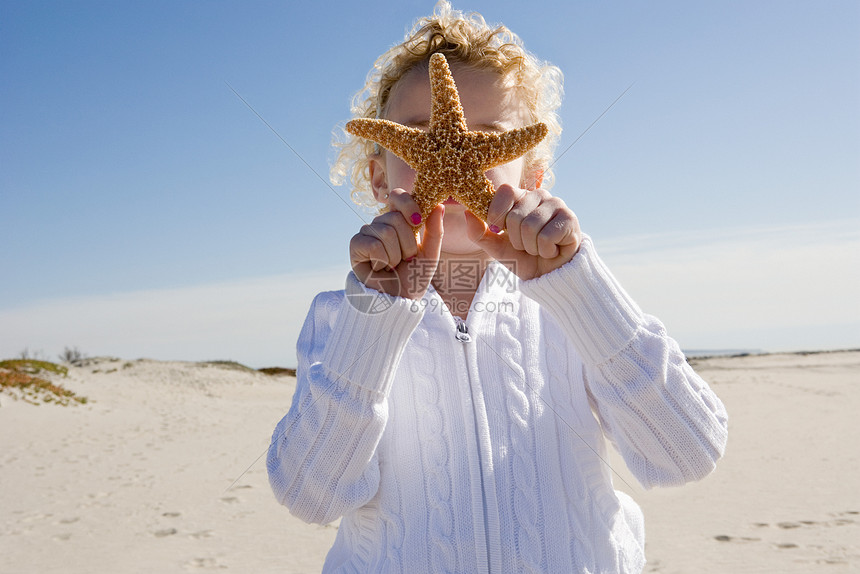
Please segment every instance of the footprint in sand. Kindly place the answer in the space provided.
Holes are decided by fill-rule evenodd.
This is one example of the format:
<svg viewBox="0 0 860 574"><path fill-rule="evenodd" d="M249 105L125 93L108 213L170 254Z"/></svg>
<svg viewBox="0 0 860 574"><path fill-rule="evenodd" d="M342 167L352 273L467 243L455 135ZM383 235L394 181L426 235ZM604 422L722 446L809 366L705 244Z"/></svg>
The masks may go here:
<svg viewBox="0 0 860 574"><path fill-rule="evenodd" d="M219 563L217 559L213 558L195 558L185 563L185 568L206 569L226 569L227 566Z"/></svg>
<svg viewBox="0 0 860 574"><path fill-rule="evenodd" d="M752 542L761 542L762 538L748 537L734 537L726 535L718 535L713 537L714 539L721 542L749 543ZM787 549L798 548L798 545L793 543L776 543L771 545L778 549ZM757 524L757 526L762 526L762 524ZM767 524L763 525L767 527Z"/></svg>
<svg viewBox="0 0 860 574"><path fill-rule="evenodd" d="M164 529L154 532L154 537L161 538L177 534L177 529L173 528L167 528L169 529Z"/></svg>
<svg viewBox="0 0 860 574"><path fill-rule="evenodd" d="M781 522L777 524L778 527L784 529L789 529L800 528L801 524L800 523L790 522ZM806 521L807 524L814 524L814 522Z"/></svg>
<svg viewBox="0 0 860 574"><path fill-rule="evenodd" d="M856 511L846 511L837 513L830 515L838 518L828 523L830 525L838 526L842 526L856 523L855 517L860 516L860 512ZM847 516L851 516L852 518L843 518Z"/></svg>
<svg viewBox="0 0 860 574"><path fill-rule="evenodd" d="M70 518L65 518L61 519L56 523L60 524L71 524L76 522L80 520L80 518L78 517L68 517Z"/></svg>
<svg viewBox="0 0 860 574"><path fill-rule="evenodd" d="M788 521L778 522L774 526L782 530L790 530L812 528L821 528L842 527L857 524L855 517L860 516L860 511L851 511L831 513L832 520L819 521L807 520ZM714 540L725 543L761 542L763 538L753 537L740 537L721 534L714 536ZM798 544L789 542L778 542L770 541L771 547L781 550L789 550L801 548ZM772 527L771 523L759 522L751 525L759 530ZM844 558L837 557L835 562L831 562L829 558L826 563L844 563ZM821 546L809 546L809 548L821 549Z"/></svg>
<svg viewBox="0 0 860 574"><path fill-rule="evenodd" d="M837 518L826 521L801 520L794 522L781 522L776 525L782 529L793 529L797 528L818 526L823 527L844 526L854 524L856 521L851 518L845 518L845 516L855 516L859 514L857 511L844 511L846 512L832 513L829 515Z"/></svg>
<svg viewBox="0 0 860 574"><path fill-rule="evenodd" d="M749 537L734 537L726 535L718 535L714 537L714 539L721 542L756 542L761 541L761 538Z"/></svg>
<svg viewBox="0 0 860 574"><path fill-rule="evenodd" d="M27 523L39 521L51 518L54 514L46 513L36 513L25 517L20 520L20 522Z"/></svg>

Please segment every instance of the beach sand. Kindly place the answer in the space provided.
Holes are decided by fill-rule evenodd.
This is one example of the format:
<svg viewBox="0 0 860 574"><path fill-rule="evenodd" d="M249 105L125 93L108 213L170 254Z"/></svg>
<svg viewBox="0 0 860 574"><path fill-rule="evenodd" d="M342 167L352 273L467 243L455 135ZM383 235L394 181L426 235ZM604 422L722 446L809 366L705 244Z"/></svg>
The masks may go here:
<svg viewBox="0 0 860 574"><path fill-rule="evenodd" d="M92 359L82 366L70 367L68 377L52 379L90 400L82 406L33 405L0 395L0 573L181 572L204 569L257 573L318 573L337 526L304 525L276 503L267 482L264 457L273 428L288 408L296 380L232 368L191 363ZM860 496L858 486L858 447L854 444L860 410L860 351L816 354L786 354L698 360L694 364L726 404L731 418L728 451L715 473L701 482L680 488L643 491L617 457L610 459L617 488L630 492L646 512L648 572L675 573L828 573L860 571Z"/></svg>

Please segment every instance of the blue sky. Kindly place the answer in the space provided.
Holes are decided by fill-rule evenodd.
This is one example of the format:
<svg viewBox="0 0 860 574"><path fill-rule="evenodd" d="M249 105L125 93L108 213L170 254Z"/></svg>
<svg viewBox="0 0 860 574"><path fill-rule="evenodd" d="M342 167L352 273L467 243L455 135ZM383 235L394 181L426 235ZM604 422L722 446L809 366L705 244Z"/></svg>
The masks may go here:
<svg viewBox="0 0 860 574"><path fill-rule="evenodd" d="M92 354L191 360L229 358L253 364L294 364L294 339L314 291L342 287L349 239L363 221L342 202L349 190L329 188L234 95L229 84L327 181L332 129L348 119L348 103L376 57L401 37L414 18L432 11L432 2L329 3L267 2L5 2L0 10L0 356L15 355L25 348L53 356L69 344ZM533 52L559 66L566 76L561 153L632 83L633 87L557 164L557 193L572 207L606 259L644 309L664 319L683 347L786 349L860 346L860 135L860 5L856 2L753 1L739 2L457 2L454 6L511 26Z"/></svg>

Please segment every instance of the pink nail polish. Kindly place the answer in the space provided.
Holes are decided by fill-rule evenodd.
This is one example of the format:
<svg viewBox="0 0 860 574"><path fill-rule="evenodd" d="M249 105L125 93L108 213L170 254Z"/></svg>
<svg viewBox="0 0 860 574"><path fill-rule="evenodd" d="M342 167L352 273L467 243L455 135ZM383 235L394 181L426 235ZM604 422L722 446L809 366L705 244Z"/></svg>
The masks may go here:
<svg viewBox="0 0 860 574"><path fill-rule="evenodd" d="M501 229L497 226L493 224L491 224L490 226L489 224L489 229L492 233L496 234L500 233Z"/></svg>
<svg viewBox="0 0 860 574"><path fill-rule="evenodd" d="M414 225L417 225L421 223L422 219L420 214L416 212L411 215L411 220Z"/></svg>
<svg viewBox="0 0 860 574"><path fill-rule="evenodd" d="M416 257L414 256L404 259L405 262L410 262Z"/></svg>

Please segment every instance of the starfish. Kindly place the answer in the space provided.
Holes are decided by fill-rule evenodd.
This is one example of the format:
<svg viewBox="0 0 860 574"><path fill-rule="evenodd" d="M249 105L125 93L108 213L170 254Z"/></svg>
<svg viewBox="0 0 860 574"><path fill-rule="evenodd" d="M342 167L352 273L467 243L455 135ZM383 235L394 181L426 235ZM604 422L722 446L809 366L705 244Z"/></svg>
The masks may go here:
<svg viewBox="0 0 860 574"><path fill-rule="evenodd" d="M436 205L451 197L465 205L472 213L486 221L489 205L495 192L493 185L485 175L485 171L520 157L538 144L546 136L547 128L543 122L499 133L491 133L468 130L458 92L445 56L439 52L430 57L429 68L431 95L431 111L428 131L402 125L389 120L364 118L354 119L346 123L346 130L352 134L378 143L402 159L416 171L412 195L419 207L422 221L426 221L429 214Z"/></svg>

